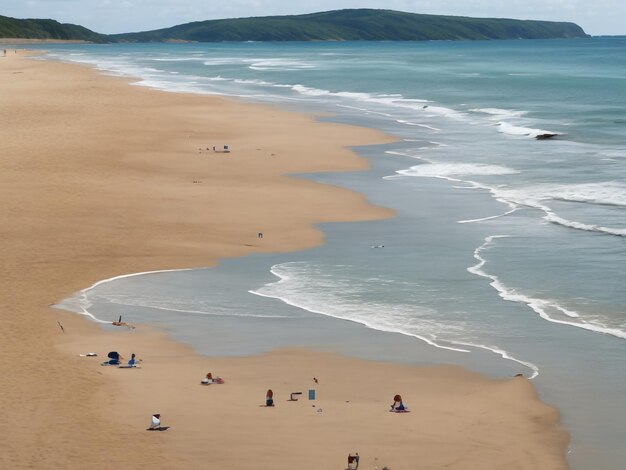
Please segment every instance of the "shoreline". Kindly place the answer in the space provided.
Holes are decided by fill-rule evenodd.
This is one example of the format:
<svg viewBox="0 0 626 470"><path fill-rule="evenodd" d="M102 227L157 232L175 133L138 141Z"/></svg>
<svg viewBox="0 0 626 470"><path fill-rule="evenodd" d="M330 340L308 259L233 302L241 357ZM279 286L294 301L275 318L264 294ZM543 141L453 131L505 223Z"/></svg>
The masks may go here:
<svg viewBox="0 0 626 470"><path fill-rule="evenodd" d="M9 46L14 45L19 45L46 44L91 44L90 42L83 40L71 40L49 39L38 39L16 38L0 38L0 44Z"/></svg>
<svg viewBox="0 0 626 470"><path fill-rule="evenodd" d="M158 333L116 332L114 337L70 313L51 316L41 300L65 296L126 268L196 267L200 257L208 267L218 259L257 252L292 251L321 243L324 235L311 224L324 221L367 220L389 216L389 211L368 206L363 197L346 190L279 175L298 172L335 171L364 168L365 162L344 146L385 141L387 137L373 130L319 122L267 106L236 103L220 98L170 94L127 86L127 80L102 76L77 66L10 59L9 71L28 75L30 83L5 77L5 86L13 86L14 127L2 137L10 150L3 164L14 179L6 183L11 231L3 234L15 255L7 264L13 277L8 284L13 294L12 338L5 338L9 353L19 356L7 373L18 385L13 393L5 393L10 403L19 399L34 405L11 410L9 422L16 423L16 432L9 437L9 464L18 469L26 461L36 468L53 465L80 469L81 460L131 469L166 460L175 469L210 460L234 468L290 468L305 455L312 468L340 466L346 452L361 449L364 464L373 464L373 455L382 456L390 466L405 466L417 457L406 451L406 436L413 423L445 413L449 389L485 391L478 399L493 420L484 430L489 442L502 434L499 413L521 401L526 409L508 417L520 430L511 445L519 447L522 440L550 468L564 468L565 433L559 429L557 412L538 401L532 386L524 380L494 381L455 369L432 372L442 380L436 394L444 394L435 411L415 413L401 425L383 418L372 436L370 407L391 392L385 384L361 383L357 390L368 389L362 409L355 413L339 407L347 393L355 394L354 384L342 381L338 373L354 380L373 368L400 384L409 378L424 387L425 370L356 360L290 350L235 361L200 357ZM282 425L271 437L263 434L269 423L257 406L262 396L250 407L250 393L262 395L268 381L277 383L306 370L306 377L289 378L285 385L308 386L314 362L333 377L324 409L337 409L332 425L309 422L321 416L299 415L282 404L275 410ZM114 341L127 356L134 349L145 359L144 367L121 379L117 369L86 367L77 354L91 348L104 353ZM197 381L209 364L231 371L215 402L206 403L206 389L198 390ZM466 448L484 468L497 468L511 453L505 442L499 454L478 452L482 445ZM166 424L175 424L172 432L148 437L142 427L157 404ZM293 130L298 142L275 142L278 132L257 129L259 120ZM242 406L223 416L218 429L202 427L220 413L220 400L234 398ZM216 160L223 156L203 151L208 133L213 142L231 144L230 162ZM429 458L436 463L460 444L443 433L437 451L430 450ZM469 409L462 407L450 416L450 425L477 425ZM109 449L129 441L139 445L141 452L111 456ZM355 435L346 443L337 425L348 413ZM26 340L39 338L48 356L29 350ZM507 403L495 412L491 408L494 393ZM314 149L294 162L290 155L306 147ZM255 462L238 459L244 449L254 452ZM38 391L36 384L42 379L56 394ZM209 439L217 447L205 451L197 439ZM41 151L42 145L64 164L49 160ZM247 173L248 184L266 186L247 191L241 186ZM45 286L35 296L30 289L18 289L26 285ZM543 432L541 443L533 438L538 421ZM318 206L317 212L303 215L301 207L312 209L312 199ZM321 162L308 157L327 154L336 157ZM171 407L183 397L190 408ZM243 423L252 434L240 440ZM37 370L35 375L24 380L23 370ZM378 443L381 435L394 437L393 442ZM212 220L204 220L207 205L212 208ZM108 119L91 111L107 108ZM55 323L60 318L67 332L61 333ZM279 205L284 211L267 224ZM46 432L46 423L59 431L52 435ZM247 379L230 386L233 376ZM261 243L255 236L260 230L266 234ZM31 233L33 227L43 228L44 234ZM196 187L207 188L207 194L199 195ZM329 450L321 457L314 447ZM237 450L227 444L237 438ZM63 95L55 103L52 93ZM85 160L86 151L97 155ZM38 96L23 97L26 90ZM410 400L416 411L418 398ZM79 190L73 196L67 187ZM260 379L258 369L267 371Z"/></svg>

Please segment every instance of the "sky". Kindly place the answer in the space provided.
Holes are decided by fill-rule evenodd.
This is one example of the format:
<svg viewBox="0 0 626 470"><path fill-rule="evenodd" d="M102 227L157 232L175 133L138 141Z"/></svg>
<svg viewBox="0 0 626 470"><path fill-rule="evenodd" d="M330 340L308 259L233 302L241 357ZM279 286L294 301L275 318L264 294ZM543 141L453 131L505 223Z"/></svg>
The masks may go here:
<svg viewBox="0 0 626 470"><path fill-rule="evenodd" d="M214 19L259 16L299 14L349 8L369 8L388 9L416 13L479 17L528 19L575 22L591 35L626 35L626 0L309 0L79 0L0 0L0 15L18 18L51 18L61 22L79 24L97 32L106 34L152 30L189 22Z"/></svg>

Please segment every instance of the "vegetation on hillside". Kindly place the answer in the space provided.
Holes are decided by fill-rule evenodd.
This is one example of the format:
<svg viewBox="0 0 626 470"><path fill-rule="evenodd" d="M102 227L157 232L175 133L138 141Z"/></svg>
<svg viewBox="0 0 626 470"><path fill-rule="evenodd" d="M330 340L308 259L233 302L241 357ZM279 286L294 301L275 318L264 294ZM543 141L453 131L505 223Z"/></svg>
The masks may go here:
<svg viewBox="0 0 626 470"><path fill-rule="evenodd" d="M506 19L492 19L414 14L387 10L364 9L351 9L300 15L244 18L213 20L189 23L153 31L112 35L102 35L77 25L60 23L50 19L18 19L0 16L0 38L81 40L98 43L109 42L156 42L179 41L214 42L231 41L355 41L372 40L407 41L432 40L529 39L568 38L587 36L580 26L573 23Z"/></svg>
<svg viewBox="0 0 626 470"><path fill-rule="evenodd" d="M17 19L4 16L0 16L0 38L39 39L70 40L81 40L99 43L110 42L109 38L105 35L99 34L81 26L72 24L62 24L54 20L48 19Z"/></svg>
<svg viewBox="0 0 626 470"><path fill-rule="evenodd" d="M414 14L388 10L352 9L300 15L226 19L195 22L153 31L113 35L112 40L124 42L196 41L201 42L236 41L332 41L387 40L394 41L484 39L534 39L586 37L585 31L574 23L505 19L492 19Z"/></svg>

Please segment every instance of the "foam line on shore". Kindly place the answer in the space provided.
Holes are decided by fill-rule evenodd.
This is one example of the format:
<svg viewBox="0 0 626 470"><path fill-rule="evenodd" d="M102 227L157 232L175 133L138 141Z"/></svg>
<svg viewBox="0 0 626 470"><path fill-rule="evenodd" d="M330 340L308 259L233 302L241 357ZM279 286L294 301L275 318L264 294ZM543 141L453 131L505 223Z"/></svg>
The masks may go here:
<svg viewBox="0 0 626 470"><path fill-rule="evenodd" d="M474 219L470 219L457 221L458 224L474 223L486 221L504 217L513 213L520 209L514 205L513 205L512 209L501 214L480 218ZM498 202L509 204L511 206L512 204L507 201L501 200L502 199L497 199Z"/></svg>
<svg viewBox="0 0 626 470"><path fill-rule="evenodd" d="M257 314L235 313L230 312L226 314L217 312L212 312L201 310L177 309L176 308L159 306L138 303L136 304L130 304L122 302L117 302L113 300L109 299L110 302L117 305L121 305L129 307L135 307L146 308L170 312L190 314L195 314L218 317L236 317L259 318L264 318L277 319L275 318L287 319L294 318L286 315L269 315Z"/></svg>
<svg viewBox="0 0 626 470"><path fill-rule="evenodd" d="M544 213L543 220L556 225L576 230L598 233L613 236L626 237L626 229L622 229L607 227L596 224L588 224L581 222L574 221L558 216L550 207L538 201L549 198L548 196L532 197L527 194L533 194L533 188L526 188L526 190L514 190L503 188L498 188L482 184L472 181L464 181L442 176L428 176L431 177L466 183L472 185L464 189L472 189L488 191L497 201L509 204L510 207L521 206L537 209ZM569 201L589 204L608 205L618 205L602 202L577 201L570 198ZM402 176L417 176L414 175L397 172ZM558 198L549 197L552 199L563 200L563 198ZM502 214L493 218L496 218L507 214ZM400 175L393 175L397 177Z"/></svg>
<svg viewBox="0 0 626 470"><path fill-rule="evenodd" d="M170 272L189 271L193 268L181 268L179 269L171 269L151 271L140 272L121 275L116 276L98 281L94 283L90 286L84 289L80 290L75 298L77 297L79 301L79 308L82 310L75 313L87 316L96 322L101 323L109 324L112 322L99 319L87 309L92 305L87 297L89 292L101 285L126 278Z"/></svg>
<svg viewBox="0 0 626 470"><path fill-rule="evenodd" d="M309 312L326 316L342 320L349 321L363 325L368 328L383 332L396 333L416 338L436 348L459 352L469 353L469 350L441 345L436 342L432 339L420 335L408 333L396 328L382 328L379 326L375 326L366 321L339 317L324 311L305 307L284 297L264 294L250 289L248 292L255 295L268 298L277 299L289 305ZM272 270L272 273L279 278L279 284L282 280L282 277Z"/></svg>
<svg viewBox="0 0 626 470"><path fill-rule="evenodd" d="M539 375L539 368L533 363L516 358L507 351L498 347L492 347L481 344L445 339L440 339L434 334L430 334L430 338L423 335L408 332L399 328L390 327L386 327L379 324L375 324L364 319L349 318L335 315L323 310L305 306L286 297L278 295L271 295L256 291L250 290L251 294L279 300L287 304L309 312L349 321L363 325L368 328L383 332L396 333L415 338L425 342L429 345L438 348L457 352L472 353L471 348L480 349L494 353L506 360L509 360L520 364L532 371L531 378L534 378ZM273 265L271 272L279 279L276 283L286 282L289 278L283 274L278 272ZM448 346L441 344L443 342L458 346L462 346L463 348Z"/></svg>
<svg viewBox="0 0 626 470"><path fill-rule="evenodd" d="M539 375L539 367L532 363L528 361L524 361L516 358L506 351L500 348L483 345L468 343L456 341L451 341L451 343L482 349L495 353L499 355L504 359L516 362L532 370L532 375L528 378L531 380L535 378Z"/></svg>
<svg viewBox="0 0 626 470"><path fill-rule="evenodd" d="M500 281L499 277L488 273L482 269L488 261L480 255L493 244L495 240L503 238L510 238L510 235L493 235L485 238L485 242L474 251L474 258L479 262L473 266L467 268L467 271L478 276L486 278L490 280L490 285L497 291L499 296L505 300L526 305L535 312L543 319L553 323L575 327L598 333L610 335L622 339L626 339L626 332L617 328L610 328L603 325L593 324L582 321L578 322L572 321L560 320L551 316L547 311L548 307L554 309L570 318L581 318L579 313L568 309L560 305L556 302L532 297L522 294L520 294Z"/></svg>

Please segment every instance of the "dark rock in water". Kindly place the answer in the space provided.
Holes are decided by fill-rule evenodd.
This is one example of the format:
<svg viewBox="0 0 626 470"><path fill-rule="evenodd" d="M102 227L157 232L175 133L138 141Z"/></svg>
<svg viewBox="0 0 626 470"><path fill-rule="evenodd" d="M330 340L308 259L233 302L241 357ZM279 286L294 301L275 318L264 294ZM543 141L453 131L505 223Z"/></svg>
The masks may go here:
<svg viewBox="0 0 626 470"><path fill-rule="evenodd" d="M552 138L558 135L559 134L551 133L546 133L542 134L538 134L537 136L534 137L538 140L544 140Z"/></svg>

